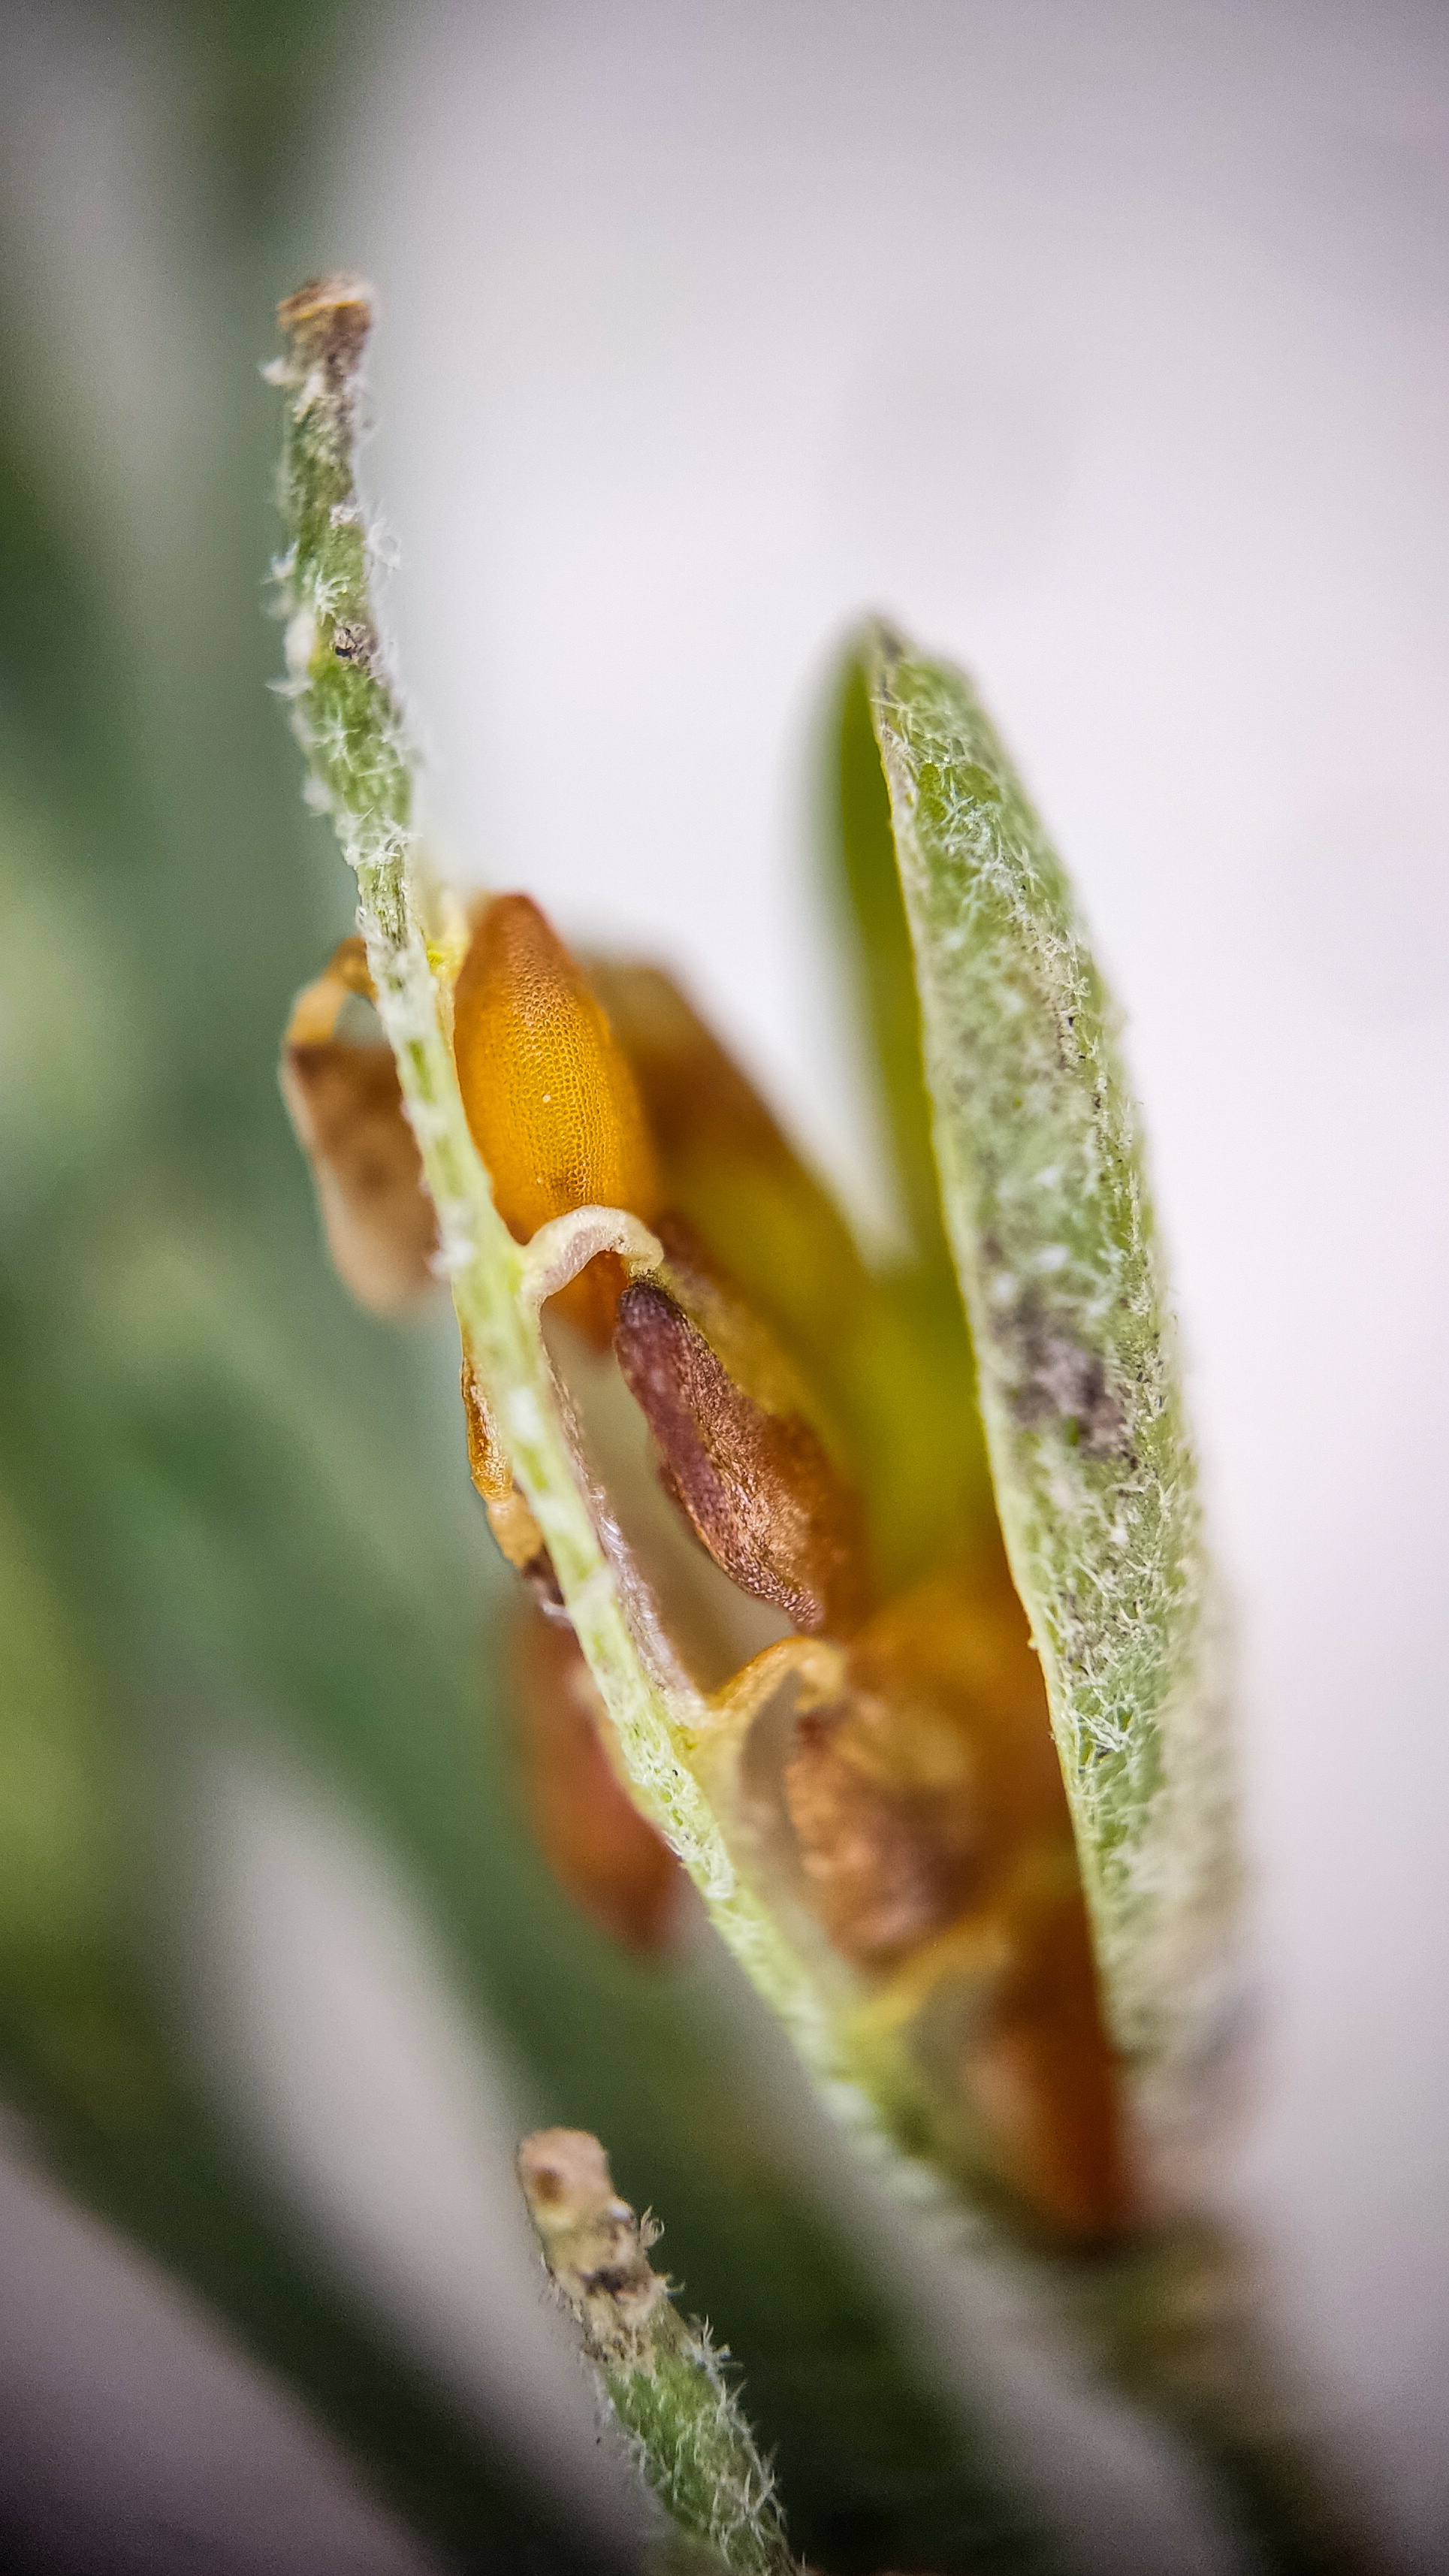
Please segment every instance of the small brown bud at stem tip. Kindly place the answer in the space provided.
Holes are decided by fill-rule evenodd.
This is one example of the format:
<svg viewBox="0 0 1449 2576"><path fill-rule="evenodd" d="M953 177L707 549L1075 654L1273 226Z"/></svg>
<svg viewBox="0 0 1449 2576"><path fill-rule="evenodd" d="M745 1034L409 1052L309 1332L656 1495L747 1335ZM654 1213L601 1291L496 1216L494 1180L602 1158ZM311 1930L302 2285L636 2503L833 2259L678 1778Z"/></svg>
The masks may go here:
<svg viewBox="0 0 1449 2576"><path fill-rule="evenodd" d="M552 2278L584 2329L586 2350L610 2368L642 2368L650 2354L656 2330L672 2326L665 2284L648 2263L646 2228L614 2191L607 2158L598 2140L588 2132L553 2129L524 2139L516 2161L519 2181Z"/></svg>

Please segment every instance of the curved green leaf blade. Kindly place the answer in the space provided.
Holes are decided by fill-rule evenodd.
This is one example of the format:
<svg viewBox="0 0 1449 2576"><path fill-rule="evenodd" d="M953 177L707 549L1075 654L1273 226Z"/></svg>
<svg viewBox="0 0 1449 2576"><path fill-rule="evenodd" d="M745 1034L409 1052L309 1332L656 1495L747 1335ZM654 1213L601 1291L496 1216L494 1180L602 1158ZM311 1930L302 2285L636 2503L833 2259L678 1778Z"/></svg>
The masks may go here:
<svg viewBox="0 0 1449 2576"><path fill-rule="evenodd" d="M875 734L869 676L861 659L851 658L842 677L833 729L837 771L834 840L854 976L870 1033L886 1123L905 1212L918 1261L951 1281L950 1253L945 1239L927 1093L923 1079L921 1015L911 937L903 906L893 838L891 809Z"/></svg>
<svg viewBox="0 0 1449 2576"><path fill-rule="evenodd" d="M1224 2009L1238 1881L1231 1758L1196 1477L1134 1103L1120 1062L1115 1011L1093 963L1067 880L967 679L878 629L866 649L876 733L886 778L921 999L925 1066L947 1226L977 1350L982 1406L1007 1548L1043 1660L1112 2029L1141 2072L1180 2067L1200 2052Z"/></svg>

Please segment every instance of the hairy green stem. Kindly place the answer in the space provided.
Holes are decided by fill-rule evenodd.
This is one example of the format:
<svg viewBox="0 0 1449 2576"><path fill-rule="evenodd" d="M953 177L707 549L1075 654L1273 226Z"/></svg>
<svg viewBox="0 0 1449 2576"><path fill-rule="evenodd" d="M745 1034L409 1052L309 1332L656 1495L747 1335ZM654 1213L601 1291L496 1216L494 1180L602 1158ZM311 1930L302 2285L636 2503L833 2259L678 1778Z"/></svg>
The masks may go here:
<svg viewBox="0 0 1449 2576"><path fill-rule="evenodd" d="M416 860L412 773L405 733L374 616L368 533L353 474L358 369L372 314L365 287L337 277L303 289L280 309L292 354L270 372L288 396L280 501L291 542L277 572L287 612L287 683L295 730L311 762L311 801L329 814L358 885L359 917L377 997L439 1225L440 1261L509 1462L544 1534L566 1608L609 1711L634 1792L689 1870L722 1936L818 2070L834 2069L828 2022L806 1971L753 1891L741 1883L688 1752L709 1727L709 1710L657 1643L640 1635L592 1516L572 1457L528 1279L528 1255L503 1225L468 1126L429 952Z"/></svg>
<svg viewBox="0 0 1449 2576"><path fill-rule="evenodd" d="M726 2355L715 2348L706 2328L682 2319L647 2255L660 2230L615 2195L604 2150L590 2133L557 2129L534 2134L519 2150L519 2178L553 2284L583 2330L584 2350L625 2436L639 2473L698 2557L671 2556L671 2565L736 2570L739 2576L798 2576L769 2470L725 2374Z"/></svg>

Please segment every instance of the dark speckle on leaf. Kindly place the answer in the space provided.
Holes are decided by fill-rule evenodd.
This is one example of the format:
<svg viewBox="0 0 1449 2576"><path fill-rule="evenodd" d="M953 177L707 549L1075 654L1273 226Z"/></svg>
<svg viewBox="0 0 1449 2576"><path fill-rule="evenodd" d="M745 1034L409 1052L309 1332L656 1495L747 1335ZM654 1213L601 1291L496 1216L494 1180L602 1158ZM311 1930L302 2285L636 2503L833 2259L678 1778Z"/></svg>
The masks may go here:
<svg viewBox="0 0 1449 2576"><path fill-rule="evenodd" d="M1054 1313L1030 1290L1007 1312L998 1329L1000 1338L1016 1355L1013 1409L1024 1428L1043 1428L1052 1423L1061 1423L1071 1444L1095 1460L1122 1455L1125 1429L1123 1402L1109 1384L1102 1354L1083 1345L1068 1316Z"/></svg>
<svg viewBox="0 0 1449 2576"><path fill-rule="evenodd" d="M363 621L339 621L334 628L333 649L338 659L349 664L367 664L372 656L376 641L372 628Z"/></svg>

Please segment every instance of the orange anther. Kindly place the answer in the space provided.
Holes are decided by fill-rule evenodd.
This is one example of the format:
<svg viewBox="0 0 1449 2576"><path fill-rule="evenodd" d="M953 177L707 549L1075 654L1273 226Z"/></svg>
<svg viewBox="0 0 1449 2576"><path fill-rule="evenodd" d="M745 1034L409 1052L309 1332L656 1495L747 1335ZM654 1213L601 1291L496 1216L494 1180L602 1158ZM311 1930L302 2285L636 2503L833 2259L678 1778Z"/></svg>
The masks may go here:
<svg viewBox="0 0 1449 2576"><path fill-rule="evenodd" d="M622 1207L650 1224L658 1213L662 1192L655 1154L633 1073L583 972L530 898L511 894L491 902L475 931L454 992L454 1053L469 1126L490 1175L497 1209L518 1241L528 1240L543 1223L584 1205ZM625 1274L615 1256L600 1256L558 1301L573 1320L599 1341L607 1340Z"/></svg>

